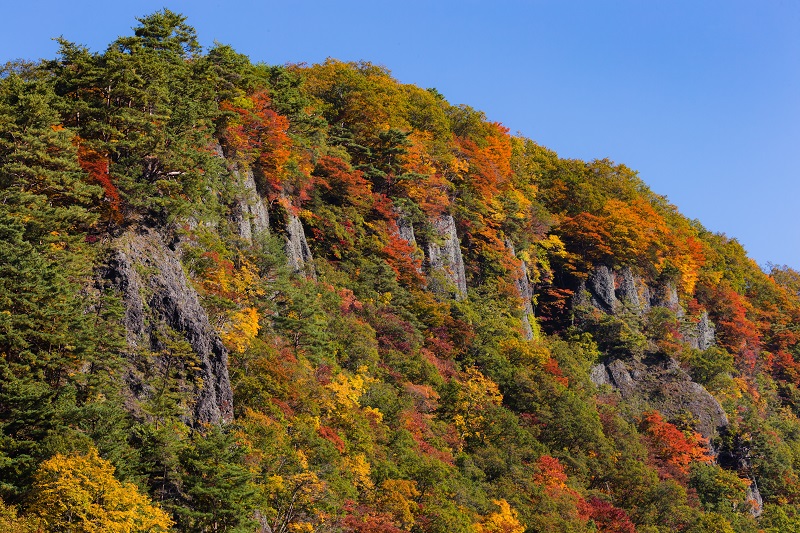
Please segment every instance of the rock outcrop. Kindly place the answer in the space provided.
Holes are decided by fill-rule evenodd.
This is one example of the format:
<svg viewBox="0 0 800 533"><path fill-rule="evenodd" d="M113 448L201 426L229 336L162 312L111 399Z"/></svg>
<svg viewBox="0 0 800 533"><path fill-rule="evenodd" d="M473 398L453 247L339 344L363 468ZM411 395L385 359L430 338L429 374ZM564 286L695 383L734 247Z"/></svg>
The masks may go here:
<svg viewBox="0 0 800 533"><path fill-rule="evenodd" d="M618 310L620 304L616 297L615 290L615 274L610 268L604 265L599 265L588 279L585 286L591 296L591 304L595 307L605 312L612 314Z"/></svg>
<svg viewBox="0 0 800 533"><path fill-rule="evenodd" d="M525 338L530 341L533 337L533 328L530 320L534 316L533 301L533 288L530 282L527 265L525 261L517 258L520 262L520 266L514 281L523 303L523 308L522 325ZM516 257L516 252L512 241L507 239L505 244L512 256Z"/></svg>
<svg viewBox="0 0 800 533"><path fill-rule="evenodd" d="M267 206L258 190L252 169L241 170L237 163L227 164L231 170L232 175L240 189L234 200L231 210L230 217L235 226L240 237L248 242L252 242L253 237L258 234L269 230L269 216ZM221 144L217 143L213 149L216 156L221 159L225 160L226 156Z"/></svg>
<svg viewBox="0 0 800 533"><path fill-rule="evenodd" d="M719 433L719 429L728 425L726 414L719 403L704 387L693 381L674 359L664 354L650 353L641 358L617 359L597 365L591 369L590 378L597 386L609 385L621 395L629 405L638 410L656 409L669 418L690 412L696 422L696 429L705 437L711 437Z"/></svg>
<svg viewBox="0 0 800 533"><path fill-rule="evenodd" d="M664 307L674 312L679 319L685 316L685 312L680 304L677 289L674 283L670 282L667 282L657 288L653 293L653 297L651 300L651 305L654 306Z"/></svg>
<svg viewBox="0 0 800 533"><path fill-rule="evenodd" d="M140 357L143 350L156 354L154 360L157 365L162 365L168 348L164 342L164 333L167 328L181 336L190 346L196 357L192 364L179 362L188 376L184 386L193 399L193 414L190 423L197 424L226 422L233 419L233 399L228 370L228 353L219 336L213 329L196 293L187 279L181 264L178 251L169 247L158 233L152 229L142 228L125 234L114 243L116 251L101 273L122 295L125 309L124 321L131 360ZM150 393L149 384L137 377L133 363L128 378L132 396L141 401Z"/></svg>
<svg viewBox="0 0 800 533"><path fill-rule="evenodd" d="M755 479L751 479L751 483L748 487L746 493L746 501L750 508L751 515L756 518L760 517L763 511L763 499L759 490Z"/></svg>
<svg viewBox="0 0 800 533"><path fill-rule="evenodd" d="M233 175L238 179L241 190L237 196L231 212L231 216L241 238L251 243L254 236L269 230L269 214L263 199L257 190L252 170L248 169L242 172L234 169Z"/></svg>
<svg viewBox="0 0 800 533"><path fill-rule="evenodd" d="M451 215L445 214L433 220L432 225L437 237L427 244L427 259L430 288L438 293L451 292L456 300L463 300L467 295L466 276L460 246L460 241L457 235L455 221Z"/></svg>
<svg viewBox="0 0 800 533"><path fill-rule="evenodd" d="M699 350L706 350L715 344L715 326L709 319L708 313L704 310L700 315L699 320L695 323L690 321L687 327L682 329L683 336L690 345L692 347Z"/></svg>
<svg viewBox="0 0 800 533"><path fill-rule="evenodd" d="M609 314L615 314L625 309L641 315L649 311L650 307L659 303L652 298L653 290L638 277L633 272L629 267L624 267L616 271L604 265L599 265L590 275L578 293L589 292L589 302L592 306Z"/></svg>
<svg viewBox="0 0 800 533"><path fill-rule="evenodd" d="M286 243L285 247L288 264L295 273L303 274L310 278L316 279L316 274L313 263L313 257L304 232L304 229L300 220L293 212L287 212L286 235Z"/></svg>
<svg viewBox="0 0 800 533"><path fill-rule="evenodd" d="M424 255L417 242L414 229L413 224L404 213L400 209L396 209L397 219L397 230L399 237L407 243L414 251L412 254L415 259L420 260L419 265L416 269L418 273L422 274L422 260L424 259Z"/></svg>
<svg viewBox="0 0 800 533"><path fill-rule="evenodd" d="M677 289L674 283L668 282L654 286L648 285L628 267L624 267L618 270L614 270L604 265L598 265L589 275L586 281L582 283L577 293L577 304L588 304L604 312L611 314L616 314L625 309L640 315L647 313L652 307L664 307L674 312L679 319L685 316L685 311L680 304ZM589 300L584 300L588 292Z"/></svg>
<svg viewBox="0 0 800 533"><path fill-rule="evenodd" d="M398 230L399 236L415 249L417 247L417 243L412 222L401 212L398 212L397 221Z"/></svg>
<svg viewBox="0 0 800 533"><path fill-rule="evenodd" d="M640 314L646 313L651 308L651 290L639 277L635 276L630 267L623 267L615 277L615 294L618 300L624 305Z"/></svg>
<svg viewBox="0 0 800 533"><path fill-rule="evenodd" d="M695 349L705 350L715 344L715 326L709 319L708 314L704 309L696 322L687 316L679 300L675 283L669 282L656 286L649 286L628 267L624 267L616 271L601 264L592 272L578 290L575 301L576 305L589 305L608 314L618 314L624 310L631 311L639 315L645 315L652 307L661 307L671 310L679 320L681 333L687 343Z"/></svg>

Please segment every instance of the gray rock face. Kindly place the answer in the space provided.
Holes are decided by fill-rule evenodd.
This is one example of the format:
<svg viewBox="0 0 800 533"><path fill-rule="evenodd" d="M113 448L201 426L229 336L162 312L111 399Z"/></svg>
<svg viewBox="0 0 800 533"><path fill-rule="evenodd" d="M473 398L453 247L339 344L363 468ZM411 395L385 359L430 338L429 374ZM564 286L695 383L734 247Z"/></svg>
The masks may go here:
<svg viewBox="0 0 800 533"><path fill-rule="evenodd" d="M679 319L686 314L679 301L677 289L673 283L669 282L661 286L650 287L628 267L624 267L616 271L604 265L598 265L583 284L578 294L584 290L588 291L590 298L588 302L578 297L576 303L583 304L589 304L597 309L610 314L617 314L621 309L626 308L640 315L647 313L651 307L664 307L673 311Z"/></svg>
<svg viewBox="0 0 800 533"><path fill-rule="evenodd" d="M429 272L441 275L454 290L454 297L458 300L463 300L467 294L466 278L460 246L460 241L457 235L455 221L451 215L443 215L431 222L438 236L438 242L430 242L427 246L427 256ZM438 287L435 278L431 288L436 291L443 292L450 289L446 287Z"/></svg>
<svg viewBox="0 0 800 533"><path fill-rule="evenodd" d="M254 235L269 231L269 216L267 208L257 189L252 170L247 170L243 172L234 171L234 176L238 178L242 191L237 197L233 207L231 216L238 230L239 236L250 243Z"/></svg>
<svg viewBox="0 0 800 533"><path fill-rule="evenodd" d="M703 311L700 320L697 325L697 337L698 349L705 350L709 348L715 344L715 326L710 322L707 311Z"/></svg>
<svg viewBox="0 0 800 533"><path fill-rule="evenodd" d="M615 281L617 287L615 292L617 299L630 309L639 314L645 314L650 308L650 289L639 277L635 276L631 268L626 266L617 273Z"/></svg>
<svg viewBox="0 0 800 533"><path fill-rule="evenodd" d="M617 272L604 265L600 265L592 272L584 286L590 295L590 304L594 307L607 313L614 314L618 312L625 306L639 314L645 312L649 307L649 291L647 287L640 279L635 276L629 267L625 267Z"/></svg>
<svg viewBox="0 0 800 533"><path fill-rule="evenodd" d="M575 294L574 305L582 307L590 306L605 313L618 315L624 310L629 310L640 316L644 315L653 307L662 307L671 310L678 320L681 333L685 342L695 349L706 350L715 344L715 326L710 322L707 311L703 311L697 322L689 318L679 301L677 289L674 283L670 282L651 288L627 266L615 271L601 264L593 271Z"/></svg>
<svg viewBox="0 0 800 533"><path fill-rule="evenodd" d="M311 278L316 279L316 274L313 264L313 258L304 231L302 224L298 217L290 211L287 215L286 238L286 252L288 263L295 273L301 273Z"/></svg>
<svg viewBox="0 0 800 533"><path fill-rule="evenodd" d="M401 213L399 213L397 219L398 232L400 237L413 247L416 248L417 244L414 231L413 224Z"/></svg>
<svg viewBox="0 0 800 533"><path fill-rule="evenodd" d="M756 483L755 479L751 479L751 483L748 487L746 493L746 500L750 507L750 512L753 517L757 518L761 516L763 509L763 499Z"/></svg>
<svg viewBox="0 0 800 533"><path fill-rule="evenodd" d="M629 267L624 267L616 277L616 283L618 287L615 292L619 300L637 310L641 309L641 304L638 291L637 283L632 271Z"/></svg>
<svg viewBox="0 0 800 533"><path fill-rule="evenodd" d="M657 288L651 300L651 305L667 308L674 312L678 318L685 316L685 311L681 306L679 300L676 285L671 282L667 282L667 283Z"/></svg>
<svg viewBox="0 0 800 533"><path fill-rule="evenodd" d="M232 174L241 188L241 192L237 196L231 210L231 218L236 226L239 236L248 242L252 242L253 236L259 233L269 231L269 217L267 207L257 189L253 173L250 168L242 172L234 162L232 169ZM220 144L216 143L214 150L215 155L221 159L225 158L224 150Z"/></svg>
<svg viewBox="0 0 800 533"><path fill-rule="evenodd" d="M197 357L199 367L195 372L193 389L194 405L193 422L197 424L226 422L233 419L233 400L228 371L228 353L218 335L210 325L206 312L200 304L197 294L187 280L177 252L169 248L155 231L146 229L138 233L128 232L118 240L115 253L105 270L104 275L123 295L128 346L135 352L139 349L158 351L165 349L158 337L160 324L165 324L184 337ZM135 396L146 393L143 388L133 392Z"/></svg>
<svg viewBox="0 0 800 533"><path fill-rule="evenodd" d="M423 259L423 253L418 247L412 222L402 213L404 212L397 210L397 221L398 235L411 246L414 251L413 254L414 258L419 260ZM420 274L422 273L421 263L417 269Z"/></svg>
<svg viewBox="0 0 800 533"><path fill-rule="evenodd" d="M223 149L220 143L216 142L213 147L213 151L216 156L220 158L224 158L225 157Z"/></svg>
<svg viewBox="0 0 800 533"><path fill-rule="evenodd" d="M635 393L636 387L636 383L633 379L626 365L620 360L611 361L606 367L609 376L610 376L612 386L620 392L624 398L630 397Z"/></svg>
<svg viewBox="0 0 800 533"><path fill-rule="evenodd" d="M531 340L533 337L533 331L530 319L534 313L532 302L533 300L533 288L530 282L526 261L520 260L521 265L515 279L515 285L523 302L523 310L522 325L526 340ZM508 238L505 243L512 256L516 257L515 249L512 241Z"/></svg>
<svg viewBox="0 0 800 533"><path fill-rule="evenodd" d="M609 374L608 370L604 364L601 363L594 366L590 369L590 381L599 387L604 386L613 386L613 383Z"/></svg>
<svg viewBox="0 0 800 533"><path fill-rule="evenodd" d="M615 359L603 365L598 365L592 369L590 377L597 386L610 384L632 406L641 410L656 409L666 417L671 418L685 412L691 413L696 421L696 429L705 437L711 437L717 434L719 429L728 425L726 414L717 400L701 385L691 380L690 376L680 368L676 361L666 355L650 353L642 359Z"/></svg>
<svg viewBox="0 0 800 533"><path fill-rule="evenodd" d="M688 320L681 329L682 335L691 347L702 351L706 350L715 344L715 326L709 319L708 314L705 310L701 313L698 323Z"/></svg>
<svg viewBox="0 0 800 533"><path fill-rule="evenodd" d="M604 265L599 265L588 279L587 287L592 297L592 304L596 307L609 313L613 313L619 306L615 291L615 273L608 267Z"/></svg>

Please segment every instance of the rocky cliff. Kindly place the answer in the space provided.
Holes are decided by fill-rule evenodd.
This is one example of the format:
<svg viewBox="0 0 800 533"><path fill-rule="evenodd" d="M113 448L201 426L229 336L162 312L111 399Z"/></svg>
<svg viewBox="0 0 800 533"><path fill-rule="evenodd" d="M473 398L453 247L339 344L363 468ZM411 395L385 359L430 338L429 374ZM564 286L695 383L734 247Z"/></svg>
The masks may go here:
<svg viewBox="0 0 800 533"><path fill-rule="evenodd" d="M233 420L233 397L228 372L228 353L219 336L209 322L208 317L186 276L180 261L180 250L175 242L167 243L157 231L147 228L140 228L126 233L116 240L112 257L101 273L121 295L125 306L124 323L127 335L129 368L127 381L131 395L129 405L132 411L142 413L137 405L154 394L150 375L176 368L181 375L182 388L191 398L190 422L194 424L217 423ZM167 349L176 338L188 343L191 353L175 354L181 350Z"/></svg>
<svg viewBox="0 0 800 533"><path fill-rule="evenodd" d="M620 394L623 399L637 411L642 412L649 409L657 409L668 418L684 418L688 413L694 421L695 428L706 438L718 435L720 430L729 424L727 417L718 401L701 385L693 381L675 360L663 354L651 353L641 358L635 357L623 359L616 359L596 365L591 370L590 379L598 386L608 385Z"/></svg>
<svg viewBox="0 0 800 533"><path fill-rule="evenodd" d="M429 284L433 291L451 293L458 300L463 300L467 295L466 277L459 239L456 230L456 225L452 215L446 214L431 221L436 237L427 243L427 262L430 279Z"/></svg>
<svg viewBox="0 0 800 533"><path fill-rule="evenodd" d="M269 231L269 215L267 207L263 199L257 190L252 170L248 169L244 171L234 170L233 175L237 180L239 185L239 191L236 196L234 205L231 210L231 218L238 231L239 236L247 242L252 242L253 236Z"/></svg>
<svg viewBox="0 0 800 533"><path fill-rule="evenodd" d="M513 242L508 238L505 244L510 254L519 261L519 266L517 271L514 276L514 282L523 304L522 324L524 335L527 340L533 339L534 334L531 320L534 316L533 301L533 287L530 281L529 276L528 267L526 261L517 258Z"/></svg>
<svg viewBox="0 0 800 533"><path fill-rule="evenodd" d="M589 378L598 386L609 385L635 410L657 409L668 417L678 417L688 414L694 419L696 429L706 437L716 436L728 423L725 413L718 401L701 385L693 381L673 358L656 350L654 346L647 346L640 352L613 357L593 367ZM714 344L714 329L706 312L702 312L697 322L689 320L679 301L675 284L648 285L627 266L616 271L601 264L595 268L581 288L575 301L575 305L589 305L602 313L624 316L624 312L628 312L646 321L648 312L654 308L661 307L672 311L682 331L684 342L696 349L705 350Z"/></svg>
<svg viewBox="0 0 800 533"><path fill-rule="evenodd" d="M296 214L289 212L287 216L285 231L286 238L285 247L288 263L293 272L304 275L316 280L316 274L313 263L313 256L307 241L302 223Z"/></svg>
<svg viewBox="0 0 800 533"><path fill-rule="evenodd" d="M175 531L410 531L431 533L507 531L800 531L797 497L800 474L800 274L786 267L764 273L737 242L684 217L622 163L565 159L466 105L450 105L438 91L398 83L383 66L327 60L323 65L257 66L225 45L202 51L182 16L164 9L99 54L61 40L57 59L8 65L0 76L0 272L0 525L14 514L58 530L90 528L82 502L43 498L55 464L70 495L80 487L70 481L103 471L141 496L142 507L169 512ZM641 415L655 410L662 414L652 426ZM709 447L689 432L692 428L710 438ZM88 468L82 457L104 461Z"/></svg>

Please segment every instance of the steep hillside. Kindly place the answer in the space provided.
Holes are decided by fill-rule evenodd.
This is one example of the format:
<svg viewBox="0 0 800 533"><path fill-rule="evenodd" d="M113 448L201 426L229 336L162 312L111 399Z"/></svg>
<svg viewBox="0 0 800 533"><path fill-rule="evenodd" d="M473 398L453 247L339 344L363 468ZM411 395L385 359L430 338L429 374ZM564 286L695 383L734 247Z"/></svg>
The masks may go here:
<svg viewBox="0 0 800 533"><path fill-rule="evenodd" d="M450 105L438 91L398 83L383 66L329 60L319 65L257 66L224 44L203 51L183 17L165 10L140 19L135 31L98 53L63 40L56 60L5 65L0 86L0 531L518 532L800 532L800 273L783 266L764 274L734 239L711 233L652 192L631 168L606 160L567 160L464 105Z"/></svg>

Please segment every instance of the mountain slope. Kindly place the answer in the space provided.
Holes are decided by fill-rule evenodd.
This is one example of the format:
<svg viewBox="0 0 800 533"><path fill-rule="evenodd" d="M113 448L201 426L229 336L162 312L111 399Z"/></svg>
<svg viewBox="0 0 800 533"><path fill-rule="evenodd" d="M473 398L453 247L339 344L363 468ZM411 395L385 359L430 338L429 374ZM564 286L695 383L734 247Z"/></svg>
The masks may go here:
<svg viewBox="0 0 800 533"><path fill-rule="evenodd" d="M800 441L798 382L799 274L785 266L764 274L735 240L708 232L648 188L633 170L607 160L568 161L465 106L452 106L435 90L400 84L382 67L329 60L320 65L257 66L225 45L203 51L183 17L166 10L141 18L133 36L121 37L100 54L62 40L58 59L7 65L0 83L0 365L0 521L7 529L233 531L789 531L796 527ZM96 483L113 469L116 499Z"/></svg>

